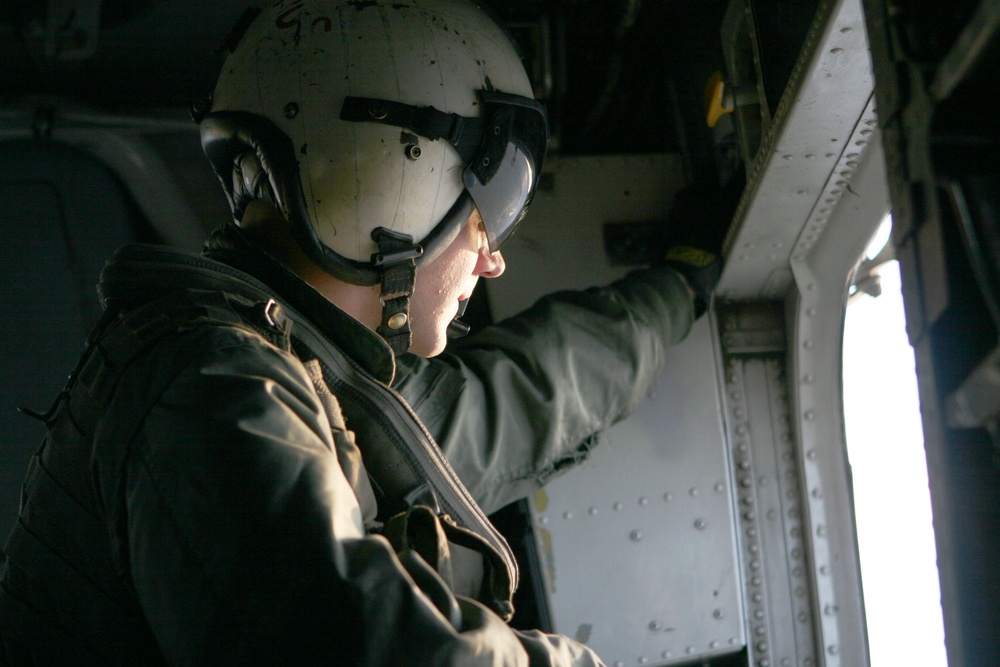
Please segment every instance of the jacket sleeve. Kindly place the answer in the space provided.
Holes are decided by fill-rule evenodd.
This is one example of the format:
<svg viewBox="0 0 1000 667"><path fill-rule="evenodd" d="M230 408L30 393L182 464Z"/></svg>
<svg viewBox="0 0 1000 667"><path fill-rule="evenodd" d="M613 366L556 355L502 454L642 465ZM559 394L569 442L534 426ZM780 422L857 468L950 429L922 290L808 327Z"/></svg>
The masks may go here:
<svg viewBox="0 0 1000 667"><path fill-rule="evenodd" d="M105 420L97 451L98 488L107 509L120 559L137 590L138 602L169 664L490 665L600 665L590 650L563 637L515 634L501 619L472 600L454 600L462 613L456 626L431 602L450 592L420 590L383 537L364 535L360 506L338 462L330 424L304 366L297 359L244 331L210 326L163 343L151 362L126 374L110 410L141 405L152 406L133 433L116 433L118 421ZM125 441L127 448L106 444Z"/></svg>
<svg viewBox="0 0 1000 667"><path fill-rule="evenodd" d="M667 266L636 271L606 287L546 296L525 312L449 345L447 353L430 360L407 355L402 358L395 387L412 405L442 447L455 469L487 514L532 492L555 474L584 458L600 431L631 414L657 379L667 347L685 338L693 319L693 300L684 280Z"/></svg>

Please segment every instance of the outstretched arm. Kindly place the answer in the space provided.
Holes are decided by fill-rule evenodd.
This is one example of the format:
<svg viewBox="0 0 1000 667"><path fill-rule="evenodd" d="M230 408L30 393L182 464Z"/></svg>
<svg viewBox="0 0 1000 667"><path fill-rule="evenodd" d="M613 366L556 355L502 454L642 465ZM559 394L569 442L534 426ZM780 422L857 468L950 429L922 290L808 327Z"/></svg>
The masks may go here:
<svg viewBox="0 0 1000 667"><path fill-rule="evenodd" d="M664 266L637 271L607 287L552 294L524 312L465 339L453 342L446 353L433 359L419 359L409 355L400 359L396 386L425 422L476 499L488 513L532 492L554 474L585 457L596 434L631 413L656 381L666 348L684 338L693 320L692 295L684 279L670 268Z"/></svg>

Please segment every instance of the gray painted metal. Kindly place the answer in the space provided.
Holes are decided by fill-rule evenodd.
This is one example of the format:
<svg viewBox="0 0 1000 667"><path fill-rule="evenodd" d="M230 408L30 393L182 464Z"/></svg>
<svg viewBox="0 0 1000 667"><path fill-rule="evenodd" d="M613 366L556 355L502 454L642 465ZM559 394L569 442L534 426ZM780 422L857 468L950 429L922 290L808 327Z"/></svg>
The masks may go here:
<svg viewBox="0 0 1000 667"><path fill-rule="evenodd" d="M856 157L857 165L835 176L848 181L838 186L853 194L838 200L822 225L807 224L790 265L795 281L783 301L724 301L717 304L723 351L727 435L736 486L749 656L752 665L859 666L868 664L868 657L849 470L843 431L840 356L844 306L853 271L889 206L884 161L877 140ZM871 104L857 122L851 141L856 145L873 116Z"/></svg>
<svg viewBox="0 0 1000 667"><path fill-rule="evenodd" d="M792 263L797 288L789 297L789 320L793 333L788 378L797 440L802 454L800 471L806 500L805 511L810 559L809 572L813 585L813 604L818 613L817 636L824 653L824 666L851 666L868 664L862 596L848 462L844 438L840 355L844 307L851 274L889 208L884 156L878 137L874 135L849 182L851 196L840 199L825 229L803 259ZM868 127L866 115L859 120L857 133Z"/></svg>
<svg viewBox="0 0 1000 667"><path fill-rule="evenodd" d="M741 617L740 570L735 551L733 505L722 435L718 393L710 369L715 368L710 324L703 318L687 340L671 352L661 383L632 418L607 431L589 463L552 482L531 501L555 629L588 642L610 665L674 664L740 650L746 641Z"/></svg>
<svg viewBox="0 0 1000 667"><path fill-rule="evenodd" d="M748 169L748 183L735 218L735 224L726 244L727 265L717 293L731 299L781 298L793 283L789 262L809 220L826 220L836 200L847 192L836 176L836 167L851 154L860 155L860 148L850 140L859 117L863 114L874 87L860 0L822 1L788 85L771 122L764 130L759 151Z"/></svg>
<svg viewBox="0 0 1000 667"><path fill-rule="evenodd" d="M728 439L737 486L749 656L752 665L851 666L868 664L856 539L842 420L840 356L844 306L852 272L888 207L882 155L878 147L871 72L860 1L821 2L800 59L748 175L748 185L727 244L727 266L720 286L717 306L724 354ZM765 313L772 307L784 313L770 321L746 322L745 313ZM777 344L787 336L787 351Z"/></svg>
<svg viewBox="0 0 1000 667"><path fill-rule="evenodd" d="M798 457L785 382L784 356L780 354L748 355L726 353L726 402L729 428L728 435L740 515L739 534L746 600L744 612L749 634L748 648L751 664L815 665L814 611L810 602L807 568L808 558L804 534L802 501L798 470Z"/></svg>
<svg viewBox="0 0 1000 667"><path fill-rule="evenodd" d="M499 319L515 314L542 296L558 289L573 289L604 284L623 275L627 268L611 265L603 251L603 227L605 223L664 222L673 193L685 185L683 160L679 154L576 157L554 156L546 159L543 179L527 217L502 250L508 266L501 281L486 281L493 317Z"/></svg>

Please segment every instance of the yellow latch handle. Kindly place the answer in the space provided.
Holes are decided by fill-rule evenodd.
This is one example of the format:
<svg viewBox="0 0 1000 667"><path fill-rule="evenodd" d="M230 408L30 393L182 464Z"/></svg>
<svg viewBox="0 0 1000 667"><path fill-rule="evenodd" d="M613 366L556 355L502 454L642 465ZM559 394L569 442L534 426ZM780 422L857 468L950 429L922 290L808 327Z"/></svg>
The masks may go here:
<svg viewBox="0 0 1000 667"><path fill-rule="evenodd" d="M710 77L707 83L705 93L706 118L708 127L714 127L722 116L733 111L735 107L733 94L727 94L726 84L721 72L715 72Z"/></svg>

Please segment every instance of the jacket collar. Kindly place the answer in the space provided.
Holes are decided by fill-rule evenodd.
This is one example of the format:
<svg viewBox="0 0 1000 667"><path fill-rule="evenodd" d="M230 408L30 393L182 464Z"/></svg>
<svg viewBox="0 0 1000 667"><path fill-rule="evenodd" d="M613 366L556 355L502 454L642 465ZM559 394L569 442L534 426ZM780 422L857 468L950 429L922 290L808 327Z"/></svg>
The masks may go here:
<svg viewBox="0 0 1000 667"><path fill-rule="evenodd" d="M390 385L395 373L395 358L393 352L382 338L336 306L270 255L251 244L234 224L228 223L211 234L202 252L206 257L226 264L257 279L269 287L285 302L306 317L329 339L378 380Z"/></svg>

